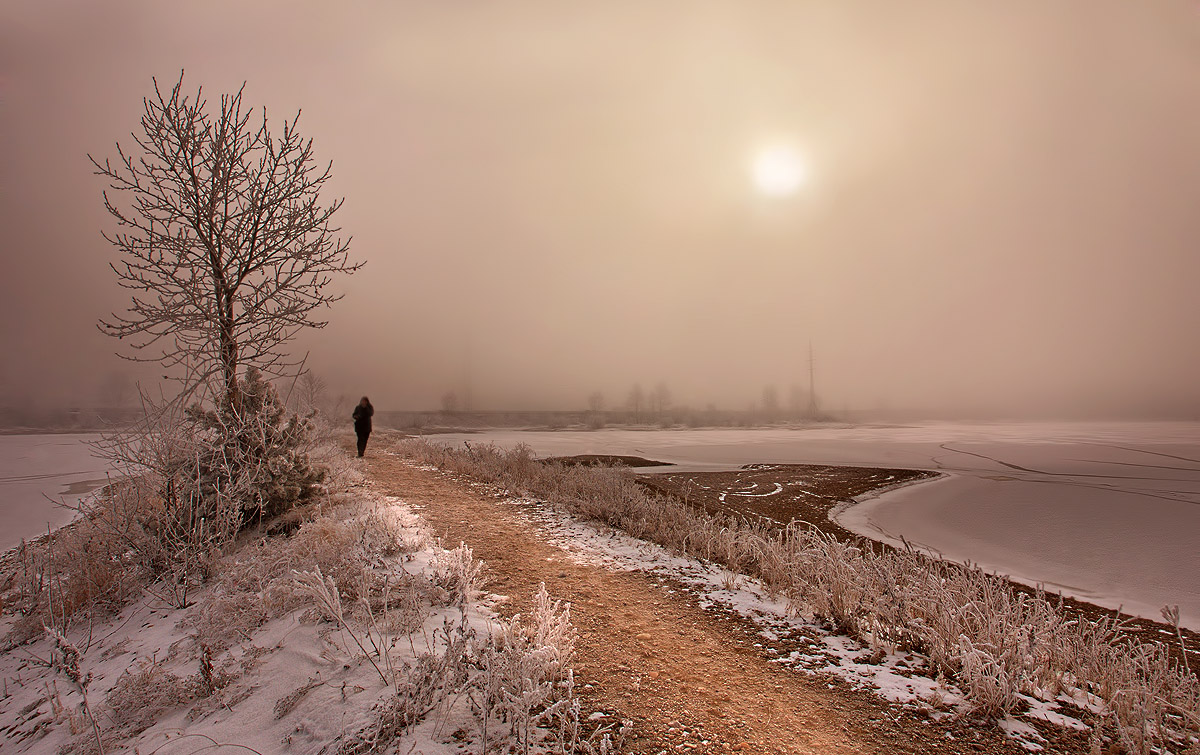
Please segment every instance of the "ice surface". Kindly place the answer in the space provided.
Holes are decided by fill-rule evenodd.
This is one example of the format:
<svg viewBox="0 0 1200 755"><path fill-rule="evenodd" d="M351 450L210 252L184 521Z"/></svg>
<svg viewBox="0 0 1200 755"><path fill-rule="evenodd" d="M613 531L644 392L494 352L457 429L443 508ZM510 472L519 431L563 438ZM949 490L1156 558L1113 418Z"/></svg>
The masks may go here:
<svg viewBox="0 0 1200 755"><path fill-rule="evenodd" d="M1200 630L1200 556L1195 545L1200 529L1200 422L1154 423L1015 423L975 424L931 423L901 427L821 427L809 429L532 432L508 431L433 436L432 440L451 444L492 442L509 447L524 442L540 455L633 454L680 465L659 471L731 469L746 463L826 463L930 469L946 473L948 477L872 498L839 514L839 522L848 529L895 543L902 537L958 562L967 560L1018 580L1154 619L1164 604L1180 604L1182 624Z"/></svg>
<svg viewBox="0 0 1200 755"><path fill-rule="evenodd" d="M75 513L54 502L77 503L89 490L106 482L106 462L94 457L87 442L98 439L98 435L50 434L46 435L0 435L0 552L18 544L23 539L30 539L46 533L48 525L54 529L70 521Z"/></svg>

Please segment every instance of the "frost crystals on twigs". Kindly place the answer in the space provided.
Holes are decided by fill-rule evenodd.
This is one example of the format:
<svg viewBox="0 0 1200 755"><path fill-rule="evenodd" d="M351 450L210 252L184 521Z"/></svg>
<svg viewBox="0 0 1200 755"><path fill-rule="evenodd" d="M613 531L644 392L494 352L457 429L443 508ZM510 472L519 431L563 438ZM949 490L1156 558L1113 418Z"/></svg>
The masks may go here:
<svg viewBox="0 0 1200 755"><path fill-rule="evenodd" d="M343 200L323 205L318 194L331 176L331 162L322 167L315 160L312 141L299 135L298 114L271 133L265 108L257 118L243 103L243 90L223 96L213 113L200 89L193 97L183 93L183 75L165 95L155 79L153 97L144 99L144 112L130 152L117 143L117 160L89 158L109 185L103 200L118 229L103 235L121 252L121 260L111 266L122 286L134 292L127 312L100 322L101 331L131 343L130 359L159 363L184 382L183 396L217 378L228 395L236 391L239 365L253 365L273 377L287 374L299 365L290 361L283 347L304 327L322 328L327 323L312 318L314 311L341 298L328 289L337 274L354 272L363 264L348 260L349 238L340 238L332 221ZM162 352L144 357L141 350L154 345Z"/></svg>

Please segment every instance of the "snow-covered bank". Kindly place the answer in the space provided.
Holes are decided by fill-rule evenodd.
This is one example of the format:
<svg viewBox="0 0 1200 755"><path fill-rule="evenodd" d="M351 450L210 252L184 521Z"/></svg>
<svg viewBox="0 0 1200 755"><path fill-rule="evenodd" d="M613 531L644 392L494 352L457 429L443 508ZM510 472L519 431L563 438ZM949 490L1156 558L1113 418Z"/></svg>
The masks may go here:
<svg viewBox="0 0 1200 755"><path fill-rule="evenodd" d="M14 547L23 539L30 539L46 534L47 528L56 529L72 520L76 514L56 503L76 504L89 492L105 482L108 468L104 461L93 456L88 442L100 438L94 434L0 435L0 552Z"/></svg>
<svg viewBox="0 0 1200 755"><path fill-rule="evenodd" d="M796 430L724 430L497 432L435 436L434 441L455 445L493 442L509 448L523 442L544 456L592 453L634 454L682 465L689 469L728 469L747 463L826 463L915 468L949 472L949 480L894 492L842 516L841 525L874 537L904 538L959 561L968 560L1032 584L1038 582L1090 601L1158 619L1161 605L1180 605L1184 625L1200 630L1200 559L1195 558L1195 533L1200 532L1200 422L1169 423L1004 423L976 425L933 423L904 427L815 428Z"/></svg>
<svg viewBox="0 0 1200 755"><path fill-rule="evenodd" d="M448 755L471 749L543 751L543 740L589 730L593 739L565 747L565 752L591 752L609 729L582 721L569 664L574 635L568 611L539 593L523 619L499 619L478 591L481 567L467 546L444 550L404 501L358 492L325 502L291 537L249 539L213 564L211 579L183 605L164 602L159 583L107 621L75 623L56 639L49 634L1 654L0 752L81 753L108 752L194 753L207 750L270 753L349 753L393 751ZM18 619L10 611L0 621L0 636Z"/></svg>

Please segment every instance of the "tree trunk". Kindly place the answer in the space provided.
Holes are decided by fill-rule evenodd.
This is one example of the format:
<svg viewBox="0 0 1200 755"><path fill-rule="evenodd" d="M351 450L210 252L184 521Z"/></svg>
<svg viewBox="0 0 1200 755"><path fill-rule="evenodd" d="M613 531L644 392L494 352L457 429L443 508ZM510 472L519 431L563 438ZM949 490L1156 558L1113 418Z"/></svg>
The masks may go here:
<svg viewBox="0 0 1200 755"><path fill-rule="evenodd" d="M221 353L223 380L226 402L232 411L237 404L238 393L237 374L237 349L235 340L223 332L221 340Z"/></svg>
<svg viewBox="0 0 1200 755"><path fill-rule="evenodd" d="M221 314L219 346L226 405L232 411L236 411L238 392L237 376L238 358L238 346L234 330L232 314L232 300L223 296L220 302Z"/></svg>

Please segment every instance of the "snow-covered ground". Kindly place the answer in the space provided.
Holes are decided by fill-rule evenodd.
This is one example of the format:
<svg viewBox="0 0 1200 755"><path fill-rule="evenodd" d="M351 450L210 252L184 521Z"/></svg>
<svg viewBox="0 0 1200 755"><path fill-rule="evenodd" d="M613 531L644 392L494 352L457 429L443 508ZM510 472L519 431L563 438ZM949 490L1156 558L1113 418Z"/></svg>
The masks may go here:
<svg viewBox="0 0 1200 755"><path fill-rule="evenodd" d="M470 549L444 550L407 503L361 490L304 525L293 537L249 542L214 564L214 577L182 607L168 605L153 588L108 621L75 623L59 650L47 635L0 654L0 753L97 753L90 715L102 726L106 751L178 755L211 752L293 753L307 755L340 751L380 751L448 755L481 750L473 706L478 699L478 679L451 696L429 669L432 661L466 666L497 645L487 639L517 624L498 617L489 607L500 597L477 593ZM536 648L511 632L504 637L513 667L535 674L551 665L554 651L566 646L552 637ZM343 571L342 579L385 603L368 622L361 607L337 597L322 605L320 588L338 591L332 575L319 572L323 560L327 571ZM389 705L413 699L417 689L430 693L416 708L421 714L402 730L380 735ZM582 711L587 731L604 735L603 712ZM491 707L491 751L499 749L498 709ZM5 635L18 617L12 611L0 618L0 636ZM575 692L560 685L549 701L573 698ZM346 622L333 622L332 604ZM520 681L540 685L541 676ZM77 650L73 670L67 656ZM534 740L548 732L533 728ZM556 620L567 615L554 607ZM368 745L378 735L379 748Z"/></svg>
<svg viewBox="0 0 1200 755"><path fill-rule="evenodd" d="M841 525L874 538L896 541L901 537L956 561L969 560L995 572L1114 608L1157 619L1162 605L1180 605L1182 624L1200 630L1200 557L1195 546L1200 527L1200 422L1166 423L1005 423L972 425L937 423L900 427L852 427L787 430L554 431L550 432L499 431L430 437L444 443L528 444L540 456L594 453L633 454L678 464L688 470L729 469L748 463L819 463L918 468L946 472L948 477L881 495L840 513Z"/></svg>
<svg viewBox="0 0 1200 755"><path fill-rule="evenodd" d="M87 442L98 439L97 435L48 434L44 435L0 435L0 552L20 543L21 539L30 539L46 533L48 527L57 528L73 519L73 512L55 503L75 504L83 496L106 481L106 462L94 457Z"/></svg>

